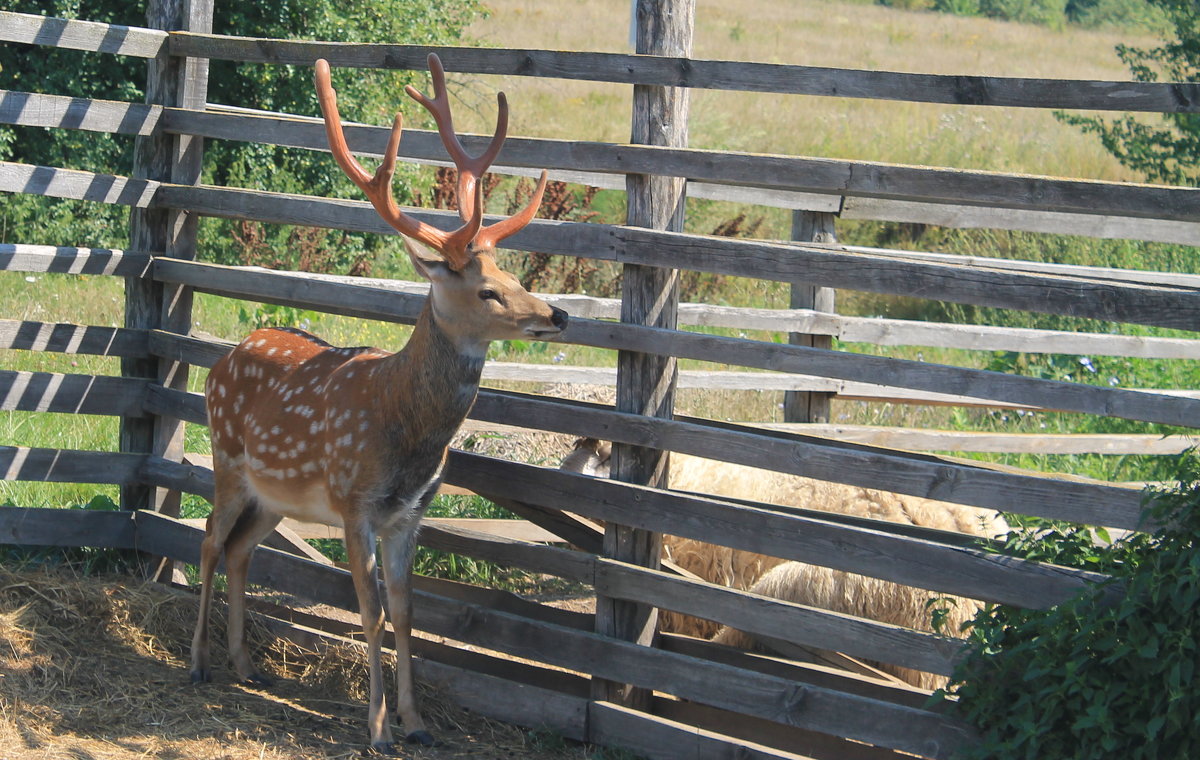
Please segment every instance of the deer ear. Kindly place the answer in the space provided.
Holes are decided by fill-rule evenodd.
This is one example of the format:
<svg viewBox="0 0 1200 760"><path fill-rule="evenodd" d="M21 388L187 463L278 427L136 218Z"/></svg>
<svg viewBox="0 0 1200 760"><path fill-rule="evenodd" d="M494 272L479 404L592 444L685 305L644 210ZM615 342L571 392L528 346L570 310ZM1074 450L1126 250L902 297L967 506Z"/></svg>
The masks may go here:
<svg viewBox="0 0 1200 760"><path fill-rule="evenodd" d="M443 279L451 274L451 270L445 259L439 254L422 244L406 236L403 236L404 243L410 258L418 274L428 280L433 281Z"/></svg>

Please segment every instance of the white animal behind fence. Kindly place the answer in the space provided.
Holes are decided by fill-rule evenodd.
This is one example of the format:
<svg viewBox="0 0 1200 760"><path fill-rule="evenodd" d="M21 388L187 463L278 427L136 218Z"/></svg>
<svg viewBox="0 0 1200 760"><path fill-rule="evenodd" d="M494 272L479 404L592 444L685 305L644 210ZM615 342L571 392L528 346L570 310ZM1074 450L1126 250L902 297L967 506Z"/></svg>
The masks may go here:
<svg viewBox="0 0 1200 760"><path fill-rule="evenodd" d="M667 534L663 536L664 557L705 580L775 598L924 631L933 632L931 598L944 613L942 632L953 635L981 608L978 601L931 592L849 572L792 561ZM810 509L991 538L1008 532L1008 524L995 511L878 490L818 480L675 453L671 454L670 487L674 489ZM705 638L748 649L759 643L750 635L706 620L664 609L660 613L661 630ZM578 440L573 451L563 460L562 469L603 477L609 474L610 443L587 438ZM938 688L945 678L884 663L870 663L882 670L920 688Z"/></svg>

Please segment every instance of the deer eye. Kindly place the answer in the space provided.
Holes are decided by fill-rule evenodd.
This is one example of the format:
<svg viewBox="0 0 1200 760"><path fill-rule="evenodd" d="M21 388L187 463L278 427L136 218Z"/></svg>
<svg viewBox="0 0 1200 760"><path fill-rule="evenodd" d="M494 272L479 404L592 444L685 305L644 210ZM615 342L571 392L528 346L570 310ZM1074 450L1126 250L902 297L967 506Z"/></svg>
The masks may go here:
<svg viewBox="0 0 1200 760"><path fill-rule="evenodd" d="M480 299L484 301L490 300L494 300L500 304L501 300L499 294L495 291L491 289L483 289L478 294Z"/></svg>

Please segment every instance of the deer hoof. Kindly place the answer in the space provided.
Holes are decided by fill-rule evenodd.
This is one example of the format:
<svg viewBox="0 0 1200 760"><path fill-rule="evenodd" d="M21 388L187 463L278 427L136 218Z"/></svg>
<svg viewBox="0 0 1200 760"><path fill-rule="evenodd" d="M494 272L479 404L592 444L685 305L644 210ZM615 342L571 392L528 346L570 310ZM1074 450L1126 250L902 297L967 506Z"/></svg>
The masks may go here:
<svg viewBox="0 0 1200 760"><path fill-rule="evenodd" d="M418 730L407 735L406 741L411 744L417 744L428 747L437 746L441 745L428 731L422 730Z"/></svg>
<svg viewBox="0 0 1200 760"><path fill-rule="evenodd" d="M243 685L265 688L271 688L274 684L274 680L260 673L256 672L242 680Z"/></svg>
<svg viewBox="0 0 1200 760"><path fill-rule="evenodd" d="M399 753L394 743L389 741L379 741L371 744L371 749L373 753L388 756L399 756Z"/></svg>
<svg viewBox="0 0 1200 760"><path fill-rule="evenodd" d="M209 682L211 679L211 673L209 669L205 668L192 670L190 673L191 682L194 684Z"/></svg>

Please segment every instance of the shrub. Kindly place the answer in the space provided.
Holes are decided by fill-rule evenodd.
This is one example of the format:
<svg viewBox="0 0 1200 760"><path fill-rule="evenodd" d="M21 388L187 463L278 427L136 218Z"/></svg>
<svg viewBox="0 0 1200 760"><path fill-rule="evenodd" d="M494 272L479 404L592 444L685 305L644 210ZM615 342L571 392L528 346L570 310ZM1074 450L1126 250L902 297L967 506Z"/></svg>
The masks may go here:
<svg viewBox="0 0 1200 760"><path fill-rule="evenodd" d="M1191 685L1200 655L1195 633L1200 627L1200 466L1193 454L1182 457L1180 487L1154 494L1146 515L1162 527L1155 535L1140 534L1104 547L1095 546L1086 532L1059 527L1026 546L1041 553L1040 559L1069 561L1110 572L1110 579L1049 610L1021 610L995 605L984 610L972 625L970 652L956 671L951 690L960 698L952 710L979 729L983 742L968 755L983 758L1192 758L1200 748L1200 693Z"/></svg>

